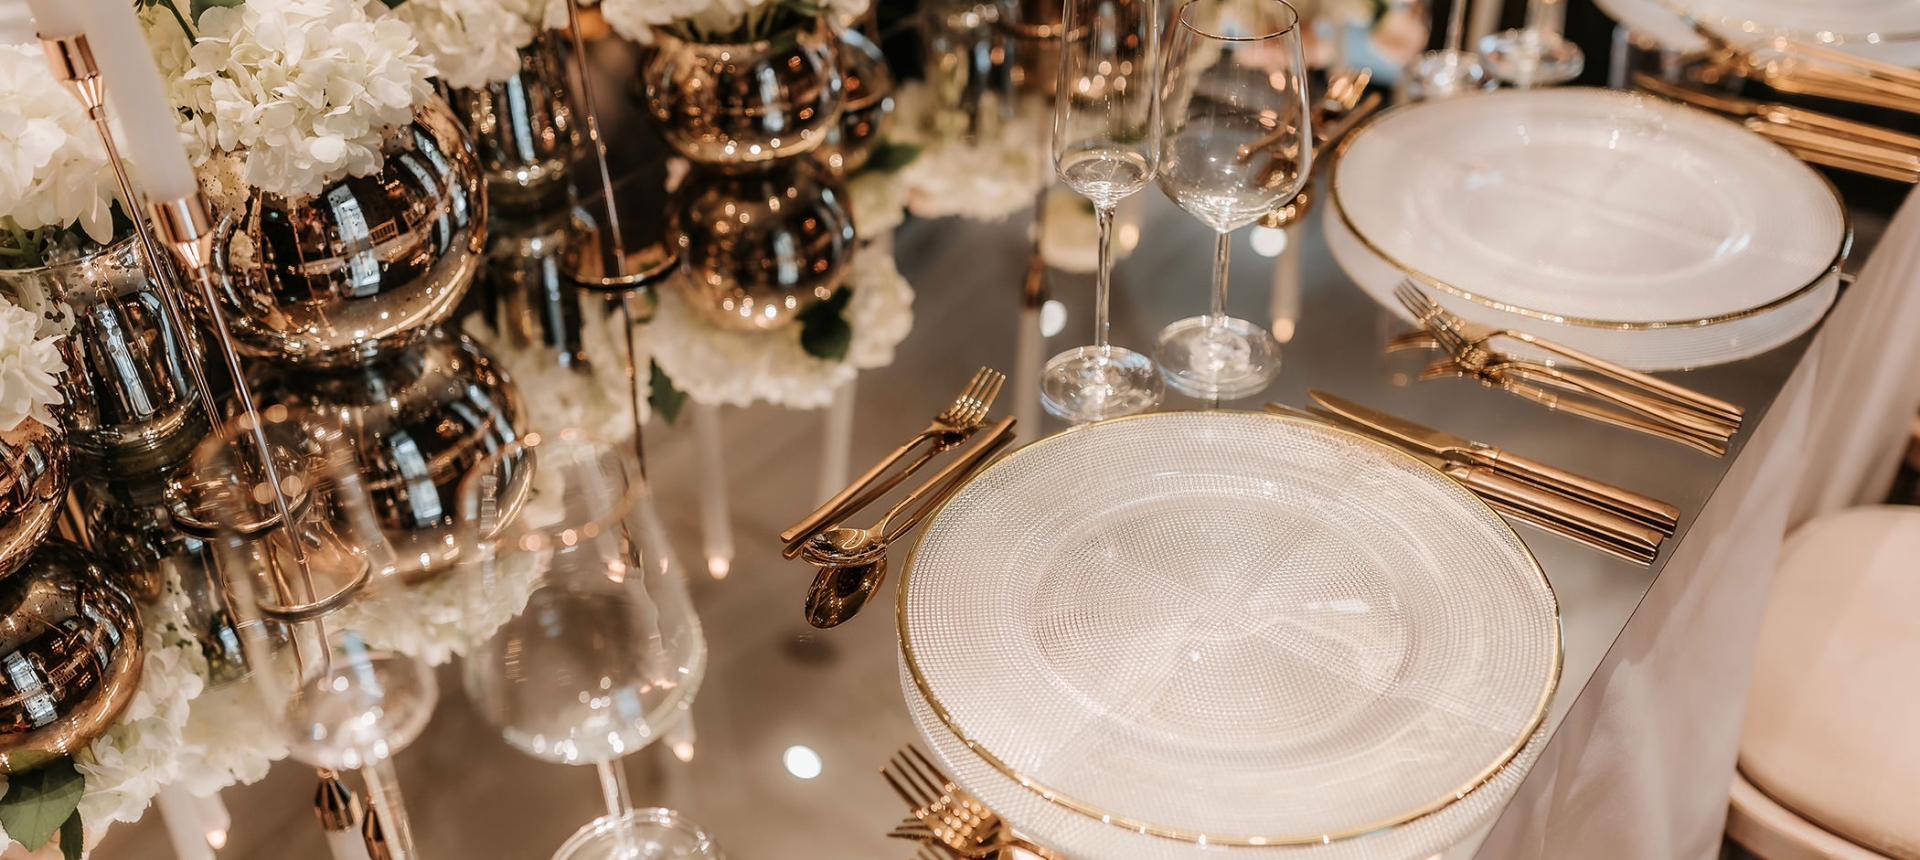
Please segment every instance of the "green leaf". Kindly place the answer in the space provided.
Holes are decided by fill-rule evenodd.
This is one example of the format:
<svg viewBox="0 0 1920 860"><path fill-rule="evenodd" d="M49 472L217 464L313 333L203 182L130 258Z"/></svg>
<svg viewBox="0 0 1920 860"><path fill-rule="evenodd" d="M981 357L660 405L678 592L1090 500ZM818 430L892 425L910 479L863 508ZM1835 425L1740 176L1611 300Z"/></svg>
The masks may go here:
<svg viewBox="0 0 1920 860"><path fill-rule="evenodd" d="M677 389L672 380L657 363L652 363L650 369L648 404L670 425L675 423L680 412L688 398L687 394Z"/></svg>
<svg viewBox="0 0 1920 860"><path fill-rule="evenodd" d="M35 850L48 842L70 817L74 817L84 788L84 780L70 758L61 757L31 771L10 776L8 790L0 800L0 824L11 838Z"/></svg>
<svg viewBox="0 0 1920 860"><path fill-rule="evenodd" d="M863 169L887 173L897 172L910 164L920 156L923 147L916 144L902 144L883 139L875 144Z"/></svg>
<svg viewBox="0 0 1920 860"><path fill-rule="evenodd" d="M77 808L61 826L59 833L59 844L64 860L81 860L85 852L84 841L84 832L82 818Z"/></svg>
<svg viewBox="0 0 1920 860"><path fill-rule="evenodd" d="M190 13L193 21L197 22L203 13L210 8L232 8L244 5L245 0L190 0ZM389 3L389 9L395 4Z"/></svg>
<svg viewBox="0 0 1920 860"><path fill-rule="evenodd" d="M801 345L808 354L824 360L837 362L844 360L850 348L853 332L852 327L844 320L844 310L851 297L852 289L844 287L830 298L814 302L796 316L802 322Z"/></svg>

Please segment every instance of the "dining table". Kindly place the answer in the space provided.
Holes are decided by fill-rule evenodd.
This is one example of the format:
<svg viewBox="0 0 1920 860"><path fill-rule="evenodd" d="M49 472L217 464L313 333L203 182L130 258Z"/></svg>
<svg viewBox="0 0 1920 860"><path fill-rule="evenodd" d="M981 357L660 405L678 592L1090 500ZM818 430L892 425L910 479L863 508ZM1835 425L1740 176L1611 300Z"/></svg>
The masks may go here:
<svg viewBox="0 0 1920 860"><path fill-rule="evenodd" d="M1514 526L1552 583L1564 634L1564 668L1543 753L1497 820L1446 853L1447 858L1709 858L1718 850L1750 662L1775 557L1790 526L1821 511L1863 500L1892 465L1878 455L1879 423L1919 395L1909 383L1863 383L1914 356L1920 321L1914 245L1920 217L1871 195L1849 210L1855 238L1845 271L1856 277L1823 325L1763 355L1662 377L1745 408L1746 420L1724 457L1566 414L1467 379L1418 379L1431 354L1385 350L1409 326L1353 284L1327 250L1321 205L1286 231L1242 231L1232 239L1230 312L1269 323L1281 345L1282 370L1269 388L1249 398L1211 404L1169 392L1162 410L1260 410L1268 401L1303 407L1315 388L1679 506L1679 526L1650 565L1639 565L1522 523ZM924 425L982 365L1009 376L993 415L1018 415L1020 443L1068 428L1040 410L1036 380L1044 357L1085 341L1094 303L1092 275L1050 270L1043 295L1022 295L1031 248L1029 211L995 222L908 219L888 240L914 295L915 326L888 367L865 371L824 410L798 411L766 405L718 407L718 429L683 415L647 425L648 478L692 591L710 651L706 678L691 712L692 733L624 758L637 806L673 807L701 824L730 858L910 858L916 846L886 838L907 811L876 770L918 737L901 693L891 581L864 614L830 631L810 628L801 609L813 569L782 558L779 534L856 472ZM592 769L537 761L510 748L463 697L459 661L440 667L440 700L427 731L396 758L419 850L426 860L540 860L604 807ZM1151 188L1122 211L1112 307L1113 343L1143 349L1161 326L1205 308L1214 234ZM314 770L286 760L258 782L222 792L233 819L221 854L323 860L329 848L313 816ZM593 48L613 161L625 171L661 171L664 149L634 109L630 49L612 39ZM161 815L113 828L93 855L98 860L146 860L168 856ZM699 488L721 486L735 553L727 565L706 565ZM702 433L719 433L719 457L702 457ZM511 238L512 225L495 225L493 242Z"/></svg>

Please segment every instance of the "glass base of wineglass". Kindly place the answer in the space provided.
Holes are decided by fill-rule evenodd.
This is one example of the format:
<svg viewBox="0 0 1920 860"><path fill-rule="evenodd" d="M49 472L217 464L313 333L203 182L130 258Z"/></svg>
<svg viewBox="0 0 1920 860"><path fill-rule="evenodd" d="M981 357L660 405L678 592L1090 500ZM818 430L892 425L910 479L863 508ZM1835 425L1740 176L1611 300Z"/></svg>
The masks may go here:
<svg viewBox="0 0 1920 860"><path fill-rule="evenodd" d="M554 860L722 860L723 856L709 836L696 825L675 811L661 808L632 809L619 819L602 817L588 823L565 842L554 856Z"/></svg>
<svg viewBox="0 0 1920 860"><path fill-rule="evenodd" d="M1428 51L1408 65L1397 82L1403 101L1421 101L1440 100L1485 91L1493 81L1479 55L1471 52L1447 50Z"/></svg>
<svg viewBox="0 0 1920 860"><path fill-rule="evenodd" d="M1041 379L1041 402L1049 413L1080 424L1150 411L1161 402L1163 384L1152 360L1143 355L1117 347L1084 346L1059 354L1048 362Z"/></svg>
<svg viewBox="0 0 1920 860"><path fill-rule="evenodd" d="M1280 369L1279 347L1268 331L1250 322L1229 317L1211 318L1202 316L1181 320L1166 327L1159 335L1155 356L1168 385L1190 396L1212 399L1236 399L1257 393L1268 386Z"/></svg>
<svg viewBox="0 0 1920 860"><path fill-rule="evenodd" d="M1487 35L1480 43L1481 54L1488 71L1503 81L1518 87L1548 86L1567 82L1578 76L1584 69L1584 56L1578 46L1556 33L1536 28L1522 28Z"/></svg>

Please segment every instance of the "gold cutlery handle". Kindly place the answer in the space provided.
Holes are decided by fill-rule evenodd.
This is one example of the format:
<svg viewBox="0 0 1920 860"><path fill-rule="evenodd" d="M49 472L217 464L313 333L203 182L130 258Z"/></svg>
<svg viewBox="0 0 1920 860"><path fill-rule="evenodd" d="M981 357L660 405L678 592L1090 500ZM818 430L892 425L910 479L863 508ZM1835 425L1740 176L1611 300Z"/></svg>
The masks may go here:
<svg viewBox="0 0 1920 860"><path fill-rule="evenodd" d="M847 503L921 443L933 435L934 429L930 427L916 435L873 466L798 523L780 533L780 538L788 544L817 530L834 518Z"/></svg>
<svg viewBox="0 0 1920 860"><path fill-rule="evenodd" d="M873 531L880 533L884 542L889 542L915 527L969 481L989 459L1014 440L1013 428L1017 419L1009 415L988 429L974 446L896 505ZM921 502L897 527L892 524L892 519L917 500Z"/></svg>
<svg viewBox="0 0 1920 860"><path fill-rule="evenodd" d="M1743 419L1745 411L1741 407L1618 365L1563 345L1542 339L1522 331L1508 329L1499 331L1498 334L1533 345L1589 367L1596 372L1629 384L1656 391L1678 401L1690 403L1736 422Z"/></svg>
<svg viewBox="0 0 1920 860"><path fill-rule="evenodd" d="M1642 415L1650 420L1671 424L1678 428L1718 438L1729 438L1737 430L1738 424L1683 404L1655 396L1641 394L1626 387L1584 378L1558 368L1526 361L1507 361L1494 366L1500 371L1527 381L1547 384L1594 398Z"/></svg>
<svg viewBox="0 0 1920 860"><path fill-rule="evenodd" d="M1920 153L1920 137L1869 124L1785 105L1768 104L1764 107L1765 117L1774 121L1872 142L1909 153Z"/></svg>
<svg viewBox="0 0 1920 860"><path fill-rule="evenodd" d="M1881 143L1834 136L1830 133L1756 118L1747 120L1745 124L1750 130L1781 144L1823 150L1845 157L1877 164L1883 164L1891 169L1920 170L1920 154L1895 148Z"/></svg>
<svg viewBox="0 0 1920 860"><path fill-rule="evenodd" d="M1851 157L1825 149L1782 142L1783 146L1795 156L1804 162L1843 170L1892 181L1913 184L1920 181L1920 171L1888 165L1884 163Z"/></svg>
<svg viewBox="0 0 1920 860"><path fill-rule="evenodd" d="M1657 530L1665 536L1674 533L1681 512L1678 507L1636 492L1601 482L1505 451L1492 454L1492 467L1507 475L1598 507Z"/></svg>
<svg viewBox="0 0 1920 860"><path fill-rule="evenodd" d="M1456 465L1445 469L1446 474L1480 496L1496 509L1629 560L1648 565L1656 555L1663 537L1661 533L1589 505L1559 496L1530 484L1501 475L1487 468Z"/></svg>
<svg viewBox="0 0 1920 860"><path fill-rule="evenodd" d="M1483 381L1546 406L1551 409L1668 439L1716 456L1723 456L1728 448L1724 440L1709 439L1683 429L1650 421L1634 415L1598 406L1590 406L1576 401L1561 398L1537 386L1521 382L1500 372L1482 377Z"/></svg>

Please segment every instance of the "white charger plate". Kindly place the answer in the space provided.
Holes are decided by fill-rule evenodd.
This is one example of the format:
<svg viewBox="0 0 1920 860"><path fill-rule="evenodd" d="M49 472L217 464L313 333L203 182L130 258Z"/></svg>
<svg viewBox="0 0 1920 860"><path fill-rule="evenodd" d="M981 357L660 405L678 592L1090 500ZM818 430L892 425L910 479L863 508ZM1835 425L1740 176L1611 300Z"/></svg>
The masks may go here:
<svg viewBox="0 0 1920 860"><path fill-rule="evenodd" d="M1691 369L1735 361L1759 355L1795 339L1819 323L1839 295L1839 278L1836 272L1805 295L1774 310L1711 325L1624 329L1570 325L1500 310L1424 285L1422 291L1454 314L1480 324L1525 331L1632 369L1647 372ZM1349 277L1366 293L1397 316L1413 324L1414 318L1394 297L1394 288L1410 276L1406 271L1373 253L1335 216L1323 220L1330 252ZM1561 357L1509 339L1495 344L1504 352L1528 359L1557 360Z"/></svg>
<svg viewBox="0 0 1920 860"><path fill-rule="evenodd" d="M1806 43L1833 48L1870 59L1906 67L1920 67L1920 0L1595 0L1601 9L1619 22L1673 50L1688 51L1703 47L1705 43L1683 17L1688 14L1735 44L1747 44L1767 37L1782 36Z"/></svg>
<svg viewBox="0 0 1920 860"><path fill-rule="evenodd" d="M1560 639L1553 593L1532 557L1501 518L1453 481L1410 457L1344 431L1265 414L1180 411L1102 422L1040 440L980 473L930 523L902 577L898 615L903 654L920 697L976 757L1034 796L1106 829L1190 847L1330 843L1400 825L1446 807L1500 773L1541 725L1559 674Z"/></svg>
<svg viewBox="0 0 1920 860"><path fill-rule="evenodd" d="M1591 327L1631 329L1705 325L1762 312L1816 290L1843 260L1850 236L1843 206L1829 183L1789 153L1724 119L1653 97L1593 88L1512 91L1410 106L1387 112L1348 139L1331 171L1331 210L1369 250L1445 292L1511 313Z"/></svg>

